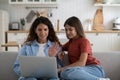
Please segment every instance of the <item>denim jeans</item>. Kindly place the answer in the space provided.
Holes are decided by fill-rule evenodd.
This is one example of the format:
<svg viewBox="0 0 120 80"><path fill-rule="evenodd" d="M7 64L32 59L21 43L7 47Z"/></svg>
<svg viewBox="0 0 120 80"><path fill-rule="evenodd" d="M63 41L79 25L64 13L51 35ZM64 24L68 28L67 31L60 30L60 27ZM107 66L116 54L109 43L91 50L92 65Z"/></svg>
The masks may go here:
<svg viewBox="0 0 120 80"><path fill-rule="evenodd" d="M18 80L59 80L59 78L55 78L45 79L46 78L42 79L44 78L40 79L39 77L39 79L31 77L27 78L21 77L20 76Z"/></svg>
<svg viewBox="0 0 120 80"><path fill-rule="evenodd" d="M71 67L66 69L62 71L60 77L61 75L62 80L98 80L100 78L104 78L105 76L105 75L104 71L102 67L98 65L91 65L82 67L79 66L75 67Z"/></svg>

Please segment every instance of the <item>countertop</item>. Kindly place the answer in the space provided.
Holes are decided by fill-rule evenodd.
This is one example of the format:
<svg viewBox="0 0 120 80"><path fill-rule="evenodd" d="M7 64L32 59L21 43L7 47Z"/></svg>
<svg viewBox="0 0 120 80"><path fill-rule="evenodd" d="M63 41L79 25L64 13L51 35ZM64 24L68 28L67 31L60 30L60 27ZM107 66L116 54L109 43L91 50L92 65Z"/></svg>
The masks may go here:
<svg viewBox="0 0 120 80"><path fill-rule="evenodd" d="M16 41L12 41L1 45L1 47L19 47L19 46Z"/></svg>
<svg viewBox="0 0 120 80"><path fill-rule="evenodd" d="M93 30L91 31L85 31L85 33L120 33L120 30L107 30L99 31ZM16 41L11 41L13 42L8 42L4 44L1 45L1 47L19 47L19 46ZM26 30L15 30L11 31L6 31L6 33L28 33L30 31ZM65 33L65 31L63 30L61 31L56 31L56 33ZM62 35L62 37L63 37L63 36Z"/></svg>
<svg viewBox="0 0 120 80"><path fill-rule="evenodd" d="M85 31L85 33L120 33L120 30L102 30L100 31L94 30L90 31ZM8 31L5 32L9 33L28 33L30 31L26 30L12 30ZM56 31L56 33L65 33L65 31L63 30L59 31Z"/></svg>

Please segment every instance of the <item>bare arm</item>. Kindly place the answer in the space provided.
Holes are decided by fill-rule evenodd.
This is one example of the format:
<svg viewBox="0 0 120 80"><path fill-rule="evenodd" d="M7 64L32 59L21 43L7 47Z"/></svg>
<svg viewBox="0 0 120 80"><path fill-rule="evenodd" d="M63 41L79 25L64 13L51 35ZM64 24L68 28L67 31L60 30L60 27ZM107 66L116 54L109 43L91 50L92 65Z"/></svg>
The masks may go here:
<svg viewBox="0 0 120 80"><path fill-rule="evenodd" d="M62 71L62 70L67 68L70 67L81 66L85 66L87 60L88 54L86 53L82 53L79 59L79 60L74 63L67 66L63 67L59 69L58 68L58 72Z"/></svg>

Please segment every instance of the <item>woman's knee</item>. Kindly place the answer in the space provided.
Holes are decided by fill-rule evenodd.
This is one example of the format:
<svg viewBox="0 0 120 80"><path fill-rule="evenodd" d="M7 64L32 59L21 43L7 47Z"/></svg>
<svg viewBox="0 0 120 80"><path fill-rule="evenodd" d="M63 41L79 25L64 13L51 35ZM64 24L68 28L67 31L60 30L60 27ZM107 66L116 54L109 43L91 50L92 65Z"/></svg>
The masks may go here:
<svg viewBox="0 0 120 80"><path fill-rule="evenodd" d="M84 72L82 68L83 67L74 67L72 68L68 68L62 71L61 74L61 78L66 79L70 79L76 77L76 74L82 74Z"/></svg>

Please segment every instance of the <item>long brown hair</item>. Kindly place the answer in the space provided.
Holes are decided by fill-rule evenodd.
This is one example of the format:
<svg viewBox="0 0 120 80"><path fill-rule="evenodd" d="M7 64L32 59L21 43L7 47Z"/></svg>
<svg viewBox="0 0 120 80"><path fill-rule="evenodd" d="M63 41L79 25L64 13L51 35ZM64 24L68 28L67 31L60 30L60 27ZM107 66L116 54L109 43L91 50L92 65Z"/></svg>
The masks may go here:
<svg viewBox="0 0 120 80"><path fill-rule="evenodd" d="M65 21L64 26L66 25L70 25L71 27L75 27L76 30L78 35L80 36L78 37L85 37L85 33L84 32L83 27L80 20L76 17L74 16L73 16L69 18Z"/></svg>
<svg viewBox="0 0 120 80"><path fill-rule="evenodd" d="M42 23L48 26L49 32L47 39L48 39L52 42L58 42L59 44L59 40L58 37L57 37L52 24L50 20L48 18L41 16L42 17L37 17L34 22L33 22L31 27L29 31L29 33L25 42L32 42L37 39L38 39L38 37L36 33L35 32L36 29L38 25Z"/></svg>

